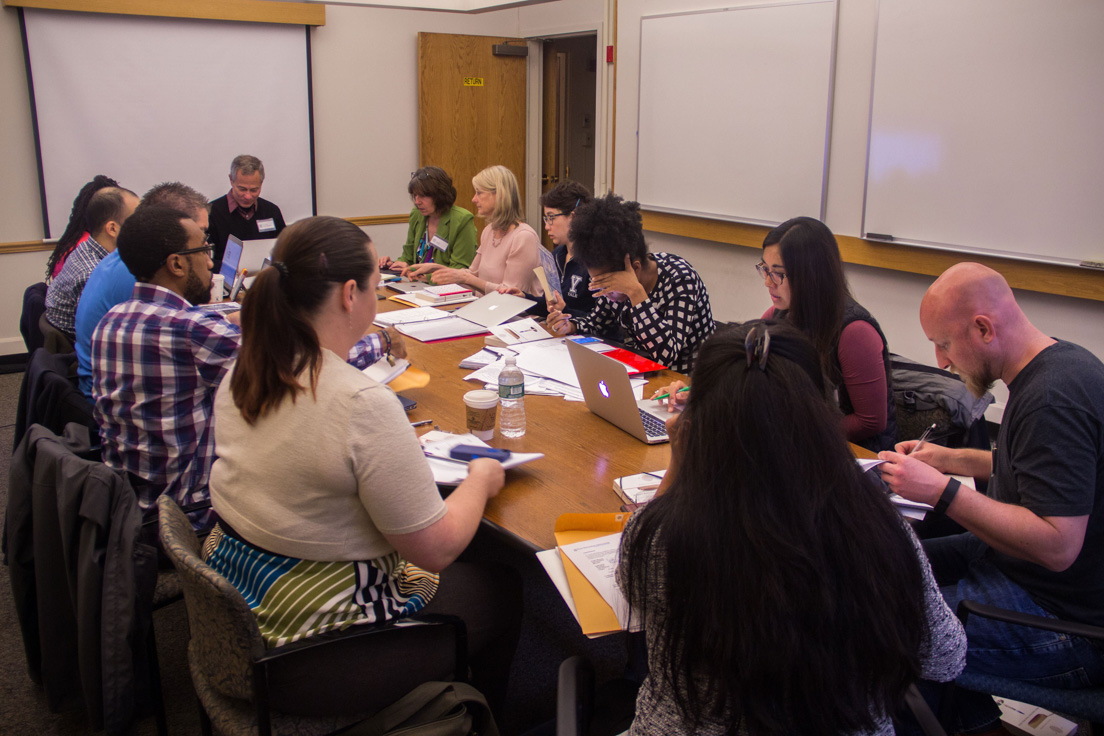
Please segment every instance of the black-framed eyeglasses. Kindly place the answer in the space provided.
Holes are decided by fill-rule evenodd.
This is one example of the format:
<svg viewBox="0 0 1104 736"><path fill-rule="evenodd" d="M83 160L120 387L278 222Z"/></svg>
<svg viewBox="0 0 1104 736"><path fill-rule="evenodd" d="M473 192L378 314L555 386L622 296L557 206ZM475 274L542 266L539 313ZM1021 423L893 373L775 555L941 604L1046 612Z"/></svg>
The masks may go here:
<svg viewBox="0 0 1104 736"><path fill-rule="evenodd" d="M543 223L550 225L554 222L557 217L566 217L569 213L560 212L556 213L546 214L542 216Z"/></svg>
<svg viewBox="0 0 1104 736"><path fill-rule="evenodd" d="M787 274L774 271L773 272L765 262L761 261L755 267L761 278L768 279L776 286L781 285Z"/></svg>
<svg viewBox="0 0 1104 736"><path fill-rule="evenodd" d="M208 255L212 254L214 249L213 245L208 242L203 246L187 249L173 253L175 255L188 255L198 253L204 253Z"/></svg>

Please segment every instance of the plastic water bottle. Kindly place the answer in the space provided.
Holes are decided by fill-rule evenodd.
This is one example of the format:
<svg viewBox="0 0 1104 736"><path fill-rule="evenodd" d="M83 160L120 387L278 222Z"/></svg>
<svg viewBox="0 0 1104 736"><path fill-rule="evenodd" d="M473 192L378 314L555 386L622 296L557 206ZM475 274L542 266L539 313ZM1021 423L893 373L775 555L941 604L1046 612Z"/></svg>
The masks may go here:
<svg viewBox="0 0 1104 736"><path fill-rule="evenodd" d="M524 406L524 373L516 366L516 358L511 355L506 357L506 365L499 375L499 394L500 408L499 429L502 437L513 438L524 436L526 429L526 422Z"/></svg>

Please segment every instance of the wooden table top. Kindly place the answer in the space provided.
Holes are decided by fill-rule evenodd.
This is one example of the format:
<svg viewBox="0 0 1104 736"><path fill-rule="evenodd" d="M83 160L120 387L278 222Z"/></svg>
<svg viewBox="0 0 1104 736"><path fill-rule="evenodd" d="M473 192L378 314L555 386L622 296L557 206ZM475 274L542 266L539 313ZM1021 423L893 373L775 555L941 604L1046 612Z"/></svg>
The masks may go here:
<svg viewBox="0 0 1104 736"><path fill-rule="evenodd" d="M582 402L567 401L560 397L529 395L525 401L527 428L524 438L506 439L497 432L488 444L513 451L545 453L544 458L506 472L506 484L501 493L488 504L484 519L512 534L533 549L546 549L555 546L553 532L556 519L563 513L617 512L623 502L613 489L614 478L639 472L666 469L670 459L670 444L647 445L590 412ZM477 382L462 379L473 371L457 367L461 360L479 351L485 342L482 336L429 343L405 339L410 362L430 374L431 382L424 388L403 390L403 395L417 401L418 406L407 414L411 422L431 418L444 432L466 432L463 393L483 387ZM668 371L651 375L645 394L681 376ZM379 301L380 312L403 307L392 301Z"/></svg>
<svg viewBox="0 0 1104 736"><path fill-rule="evenodd" d="M668 468L670 457L670 444L647 445L590 412L582 402L567 401L560 397L530 395L525 400L527 431L523 438L507 439L496 432L489 445L514 451L545 453L545 458L506 472L506 484L500 494L488 503L483 519L515 536L523 544L534 549L548 549L555 545L553 530L556 519L563 513L597 513L618 511L623 502L613 489L614 479L625 475ZM432 381L424 388L403 390L403 395L417 401L417 408L407 413L412 422L430 418L444 431L462 433L466 431L462 396L467 391L482 388L480 383L462 380L471 370L459 368L460 361L482 349L485 335L426 344L406 338L409 361L429 374ZM672 371L650 374L644 396L682 376ZM391 311L406 306L389 300L379 302L379 311ZM874 457L873 453L852 444L851 448L857 457ZM390 297L394 292L383 288L382 293Z"/></svg>

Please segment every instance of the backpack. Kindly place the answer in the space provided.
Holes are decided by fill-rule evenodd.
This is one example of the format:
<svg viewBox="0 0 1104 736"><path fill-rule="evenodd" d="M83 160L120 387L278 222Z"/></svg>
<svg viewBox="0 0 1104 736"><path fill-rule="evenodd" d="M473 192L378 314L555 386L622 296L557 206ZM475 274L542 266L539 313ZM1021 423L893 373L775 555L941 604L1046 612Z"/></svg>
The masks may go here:
<svg viewBox="0 0 1104 736"><path fill-rule="evenodd" d="M936 426L928 440L949 447L971 447L990 450L987 427L984 419L984 412L995 399L989 391L981 398L974 397L963 380L948 371L919 363L892 353L890 355L894 398L897 410L898 441L919 438L934 422Z"/></svg>

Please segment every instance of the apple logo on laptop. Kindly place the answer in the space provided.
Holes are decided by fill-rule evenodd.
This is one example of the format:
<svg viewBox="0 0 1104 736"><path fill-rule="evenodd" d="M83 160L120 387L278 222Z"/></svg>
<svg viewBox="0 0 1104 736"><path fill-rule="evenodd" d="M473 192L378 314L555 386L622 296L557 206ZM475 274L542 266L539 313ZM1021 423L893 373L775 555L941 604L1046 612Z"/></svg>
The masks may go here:
<svg viewBox="0 0 1104 736"><path fill-rule="evenodd" d="M501 305L495 304L488 306L488 311L491 311L498 308Z"/></svg>
<svg viewBox="0 0 1104 736"><path fill-rule="evenodd" d="M600 380L598 386L601 393L605 398L609 398L609 391L604 380Z"/></svg>

